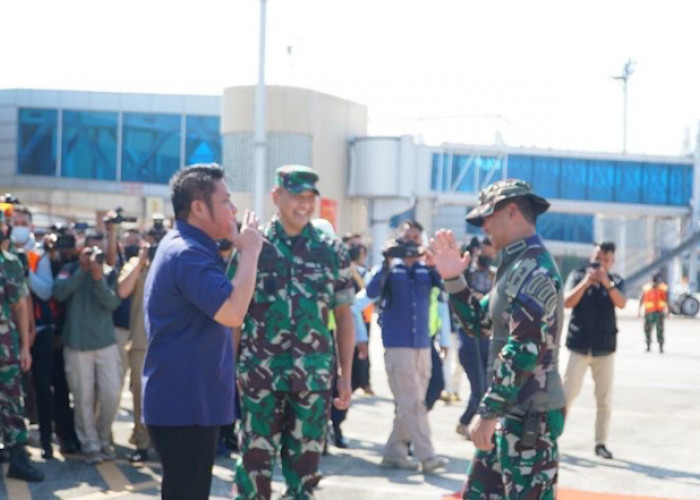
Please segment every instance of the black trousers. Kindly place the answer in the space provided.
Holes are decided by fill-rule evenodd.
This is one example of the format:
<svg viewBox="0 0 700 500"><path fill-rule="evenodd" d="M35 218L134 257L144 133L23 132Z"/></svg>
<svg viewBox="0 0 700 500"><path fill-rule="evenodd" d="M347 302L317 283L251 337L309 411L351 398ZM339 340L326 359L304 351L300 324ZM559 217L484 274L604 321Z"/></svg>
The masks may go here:
<svg viewBox="0 0 700 500"><path fill-rule="evenodd" d="M63 347L53 349L52 383L54 394L54 409L55 431L61 442L68 442L79 443L75 429L73 410L70 404L70 394L67 381L65 374L65 366L63 354Z"/></svg>
<svg viewBox="0 0 700 500"><path fill-rule="evenodd" d="M212 472L220 426L155 426L149 425L148 430L154 447L160 458L163 469L161 495L162 500L208 500L211 486Z"/></svg>
<svg viewBox="0 0 700 500"><path fill-rule="evenodd" d="M54 400L52 386L52 375L54 360L54 351L53 346L54 336L52 327L47 327L37 334L35 342L31 349L32 361L32 375L35 394L41 443L42 447L46 447L51 444L52 436Z"/></svg>

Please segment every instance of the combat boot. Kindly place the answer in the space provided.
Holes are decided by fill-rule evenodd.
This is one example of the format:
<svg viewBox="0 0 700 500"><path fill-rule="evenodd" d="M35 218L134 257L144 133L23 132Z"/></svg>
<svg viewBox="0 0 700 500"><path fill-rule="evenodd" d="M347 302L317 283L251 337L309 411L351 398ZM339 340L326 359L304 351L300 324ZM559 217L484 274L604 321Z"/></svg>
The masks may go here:
<svg viewBox="0 0 700 500"><path fill-rule="evenodd" d="M664 352L663 348L663 344L659 344L659 352L663 354Z"/></svg>
<svg viewBox="0 0 700 500"><path fill-rule="evenodd" d="M27 456L24 445L20 444L17 444L10 448L10 463L7 475L8 478L12 478L19 479L31 482L40 482L44 480L44 474L31 464Z"/></svg>

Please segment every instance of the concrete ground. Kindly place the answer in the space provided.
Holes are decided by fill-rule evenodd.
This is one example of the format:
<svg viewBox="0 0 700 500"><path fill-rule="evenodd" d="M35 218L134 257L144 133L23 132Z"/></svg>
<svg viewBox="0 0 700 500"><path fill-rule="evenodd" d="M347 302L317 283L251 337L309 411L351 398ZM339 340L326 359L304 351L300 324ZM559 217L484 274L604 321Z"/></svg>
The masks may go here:
<svg viewBox="0 0 700 500"><path fill-rule="evenodd" d="M561 457L559 498L566 500L590 500L647 498L700 499L700 319L671 318L667 322L666 354L645 352L641 322L632 305L620 315L613 415L608 446L615 456L614 460L603 460L593 454L593 426L595 411L592 382L588 374L581 394L572 407L560 445ZM389 433L393 416L393 405L383 369L381 341L376 333L371 340L373 397L356 394L344 431L352 446L346 450L331 448L321 467L324 474L317 496L320 500L354 499L359 500L440 498L460 489L473 451L473 445L455 433L455 426L469 392L465 377L460 392L462 400L448 405L440 401L430 415L434 444L437 452L449 458L450 463L445 473L429 475L378 468L383 446ZM160 468L157 459L136 468L128 464L131 396L125 390L118 419L113 429L120 459L95 466L86 465L79 456L62 457L46 462L40 459L37 447L30 450L48 479L43 483L31 484L5 479L0 484L0 499L20 500L77 499L159 499L158 486ZM211 498L229 499L234 458L217 458ZM275 474L275 499L284 489L278 469ZM564 348L560 367L565 368L568 354Z"/></svg>

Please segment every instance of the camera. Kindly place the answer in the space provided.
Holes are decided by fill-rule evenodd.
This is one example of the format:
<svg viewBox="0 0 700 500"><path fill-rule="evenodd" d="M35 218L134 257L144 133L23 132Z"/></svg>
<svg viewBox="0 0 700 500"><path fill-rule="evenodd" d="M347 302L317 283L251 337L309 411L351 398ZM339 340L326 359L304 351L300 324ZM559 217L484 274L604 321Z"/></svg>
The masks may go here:
<svg viewBox="0 0 700 500"><path fill-rule="evenodd" d="M595 261L590 263L590 267L595 270L599 269L601 267L601 263L597 261Z"/></svg>
<svg viewBox="0 0 700 500"><path fill-rule="evenodd" d="M227 251L231 250L233 246L233 242L227 238L217 239L217 247L219 251Z"/></svg>
<svg viewBox="0 0 700 500"><path fill-rule="evenodd" d="M382 252L385 258L401 258L420 257L423 253L422 249L415 243L411 241L395 240L391 240Z"/></svg>
<svg viewBox="0 0 700 500"><path fill-rule="evenodd" d="M164 225L164 216L161 214L154 214L152 217L153 222L153 226L148 230L146 234L151 237L156 244L166 235L167 231Z"/></svg>
<svg viewBox="0 0 700 500"><path fill-rule="evenodd" d="M116 215L109 217L104 217L103 222L107 224L120 224L124 222L135 223L137 220L137 218L132 216L127 216L123 215L123 207L117 207L114 211Z"/></svg>
<svg viewBox="0 0 700 500"><path fill-rule="evenodd" d="M106 255L104 253L99 247L94 246L89 249L88 254L94 257L94 261L99 264L102 265L104 264L106 259Z"/></svg>

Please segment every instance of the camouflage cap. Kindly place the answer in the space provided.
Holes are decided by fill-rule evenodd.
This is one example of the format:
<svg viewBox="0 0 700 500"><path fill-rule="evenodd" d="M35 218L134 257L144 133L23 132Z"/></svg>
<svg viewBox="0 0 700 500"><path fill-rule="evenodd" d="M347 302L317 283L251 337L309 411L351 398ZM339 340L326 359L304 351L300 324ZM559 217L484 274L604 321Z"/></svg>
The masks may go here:
<svg viewBox="0 0 700 500"><path fill-rule="evenodd" d="M495 208L498 203L504 200L521 196L528 196L533 202L535 210L538 215L547 211L550 205L545 199L535 194L532 190L530 184L525 181L518 179L504 179L494 183L481 190L479 197L480 204L469 212L466 217L467 222L476 226L482 226L484 219L494 213Z"/></svg>
<svg viewBox="0 0 700 500"><path fill-rule="evenodd" d="M319 178L318 173L313 169L309 167L300 165L286 165L276 169L275 181L275 185L283 188L292 193L297 194L306 191L313 191L318 195L320 194L315 184Z"/></svg>

